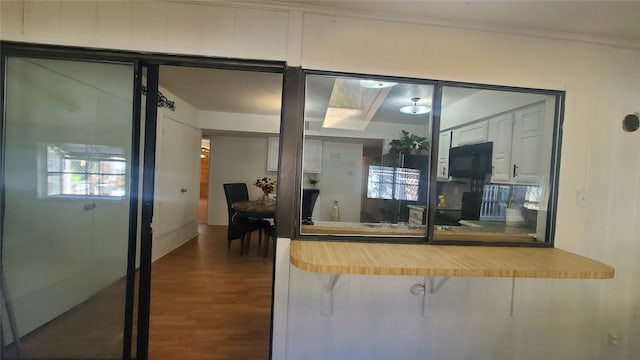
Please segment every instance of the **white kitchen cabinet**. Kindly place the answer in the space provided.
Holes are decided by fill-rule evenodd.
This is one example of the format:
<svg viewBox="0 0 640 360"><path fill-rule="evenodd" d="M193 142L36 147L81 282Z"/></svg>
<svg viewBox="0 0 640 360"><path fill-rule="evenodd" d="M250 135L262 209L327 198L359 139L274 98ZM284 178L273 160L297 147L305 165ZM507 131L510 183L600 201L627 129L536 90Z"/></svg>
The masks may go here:
<svg viewBox="0 0 640 360"><path fill-rule="evenodd" d="M439 180L448 180L449 152L451 146L452 130L447 130L439 133L438 155L437 178Z"/></svg>
<svg viewBox="0 0 640 360"><path fill-rule="evenodd" d="M303 155L303 171L306 173L321 173L322 155L322 140L312 139L305 139L303 147L304 154ZM267 171L278 171L279 137L269 137L268 142L268 148Z"/></svg>
<svg viewBox="0 0 640 360"><path fill-rule="evenodd" d="M453 130L452 147L455 147L464 145L480 143L488 141L489 121L485 120L458 128Z"/></svg>
<svg viewBox="0 0 640 360"><path fill-rule="evenodd" d="M276 172L278 171L279 141L279 137L268 137L268 152L267 167L267 171L271 171Z"/></svg>
<svg viewBox="0 0 640 360"><path fill-rule="evenodd" d="M321 173L322 157L322 140L310 139L306 138L304 141L303 150L303 171L306 173Z"/></svg>
<svg viewBox="0 0 640 360"><path fill-rule="evenodd" d="M541 164L542 156L544 118L545 110L544 102L512 112L500 115L489 120L490 124L490 130L489 141L493 141L492 170L491 183L518 184L537 184L544 168Z"/></svg>
<svg viewBox="0 0 640 360"><path fill-rule="evenodd" d="M519 110L514 113L514 119L511 159L512 165L511 174L515 183L526 184L537 184L542 171L547 169L542 169L541 163L542 157L543 133L545 109L544 103Z"/></svg>
<svg viewBox="0 0 640 360"><path fill-rule="evenodd" d="M492 176L491 181L495 183L509 183L512 179L512 174L511 170L512 166L511 159L513 132L513 125L514 117L513 113L510 113L501 115L490 120L490 128L491 128L489 141L493 141L492 168Z"/></svg>

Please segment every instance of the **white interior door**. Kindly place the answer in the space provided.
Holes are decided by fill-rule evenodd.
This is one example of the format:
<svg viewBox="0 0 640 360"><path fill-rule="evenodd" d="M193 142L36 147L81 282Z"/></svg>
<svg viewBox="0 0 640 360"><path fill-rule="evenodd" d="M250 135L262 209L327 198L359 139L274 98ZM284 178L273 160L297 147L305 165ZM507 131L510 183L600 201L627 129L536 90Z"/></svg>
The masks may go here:
<svg viewBox="0 0 640 360"><path fill-rule="evenodd" d="M160 118L159 124L158 143L167 145L158 148L159 160L156 172L156 193L162 195L156 200L157 206L157 215L159 227L157 235L161 236L190 222L197 221L197 209L199 186L199 175L201 130L186 125L172 118L165 112Z"/></svg>

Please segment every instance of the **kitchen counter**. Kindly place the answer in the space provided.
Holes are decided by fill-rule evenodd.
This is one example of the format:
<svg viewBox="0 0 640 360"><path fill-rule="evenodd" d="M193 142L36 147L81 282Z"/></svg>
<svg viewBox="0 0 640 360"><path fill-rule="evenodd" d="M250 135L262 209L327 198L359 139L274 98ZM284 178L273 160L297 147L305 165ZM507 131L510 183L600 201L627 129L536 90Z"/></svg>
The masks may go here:
<svg viewBox="0 0 640 360"><path fill-rule="evenodd" d="M559 249L551 248L497 247L471 246L402 244L316 241L291 240L290 263L305 271L335 274L359 274L382 275L418 276L473 277L492 277L578 279L609 279L614 277L614 269L610 266L588 258Z"/></svg>
<svg viewBox="0 0 640 360"><path fill-rule="evenodd" d="M537 242L536 237L535 230L531 228L507 226L505 222L468 220L459 220L460 226L441 226L437 225L434 234L434 240L452 240L469 241L492 242L522 242L524 243Z"/></svg>
<svg viewBox="0 0 640 360"><path fill-rule="evenodd" d="M495 242L518 242L527 243L536 242L535 235L529 229L508 227L501 222L485 222L462 220L463 224L469 224L458 226L442 226L436 225L434 232L434 239L442 241L456 240L461 241ZM400 237L425 237L427 228L423 225L371 223L317 221L312 225L301 225L301 234L343 235L362 235Z"/></svg>

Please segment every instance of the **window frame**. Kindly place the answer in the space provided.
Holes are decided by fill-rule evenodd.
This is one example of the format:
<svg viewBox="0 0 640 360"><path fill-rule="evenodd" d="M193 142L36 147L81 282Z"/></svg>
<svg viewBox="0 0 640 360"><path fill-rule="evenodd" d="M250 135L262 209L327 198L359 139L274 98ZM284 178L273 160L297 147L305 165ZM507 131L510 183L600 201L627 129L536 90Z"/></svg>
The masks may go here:
<svg viewBox="0 0 640 360"><path fill-rule="evenodd" d="M128 196L127 189L128 188L127 177L129 173L126 160L108 159L86 153L85 157L78 153L73 153L67 158L61 160L61 170L52 172L49 168L49 148L58 144L50 143L45 145L44 154L45 161L42 161L37 173L41 177L39 194L41 198L54 199L85 199L89 198L94 199L118 201L123 200ZM92 194L88 192L84 194L79 194L65 193L61 190L59 194L50 194L48 182L51 176L57 176L60 180L60 187L64 182L63 178L65 174L74 175L81 175L86 177L93 176L98 176L101 180L103 176L117 176L122 178L123 182L123 195L108 195ZM121 173L105 173L100 171L96 172L87 171L83 172L65 171L62 162L65 160L77 160L96 163L100 170L102 162L117 162L124 165L124 171ZM99 181L97 185L101 185L106 183ZM109 156L106 153L101 155ZM75 185L72 181L71 186Z"/></svg>
<svg viewBox="0 0 640 360"><path fill-rule="evenodd" d="M281 168L279 174L282 179L280 185L292 189L294 194L291 209L283 203L283 210L290 210L291 218L284 221L283 231L277 231L282 236L291 235L291 239L300 240L421 244L440 245L499 246L554 248L561 146L566 92L561 90L544 89L453 81L413 78L373 74L340 72L296 67L295 89L292 93L293 79L288 90L285 86L283 101L287 106L283 106L283 113L281 139L281 164L289 158L295 166L293 175ZM433 86L431 122L431 132L429 158L429 181L427 198L425 235L421 237L376 236L364 234L350 236L340 235L301 233L301 209L303 174L302 164L303 160L304 126L304 113L306 98L306 82L309 75L335 76L396 82L408 82ZM555 99L555 103L551 144L551 155L548 181L549 191L544 242L528 243L503 241L497 242L480 242L464 240L434 240L436 204L437 171L443 87L457 87L482 90L504 91L537 94L551 96ZM298 99L296 107L289 107L287 99L287 94ZM295 142L292 138L295 131Z"/></svg>

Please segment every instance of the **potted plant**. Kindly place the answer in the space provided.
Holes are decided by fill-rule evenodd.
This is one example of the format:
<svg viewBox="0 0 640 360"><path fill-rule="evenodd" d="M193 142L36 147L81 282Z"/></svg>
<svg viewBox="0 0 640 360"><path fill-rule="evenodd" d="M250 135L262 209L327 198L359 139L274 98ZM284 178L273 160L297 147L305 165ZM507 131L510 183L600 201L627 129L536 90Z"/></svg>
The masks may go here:
<svg viewBox="0 0 640 360"><path fill-rule="evenodd" d="M426 137L423 137L409 132L403 129L402 132L402 136L398 139L394 139L389 143L392 152L415 154L420 153L423 149L428 150L429 142Z"/></svg>
<svg viewBox="0 0 640 360"><path fill-rule="evenodd" d="M310 185L314 188L316 188L320 180L318 178L316 174L312 174L307 177L307 178Z"/></svg>

